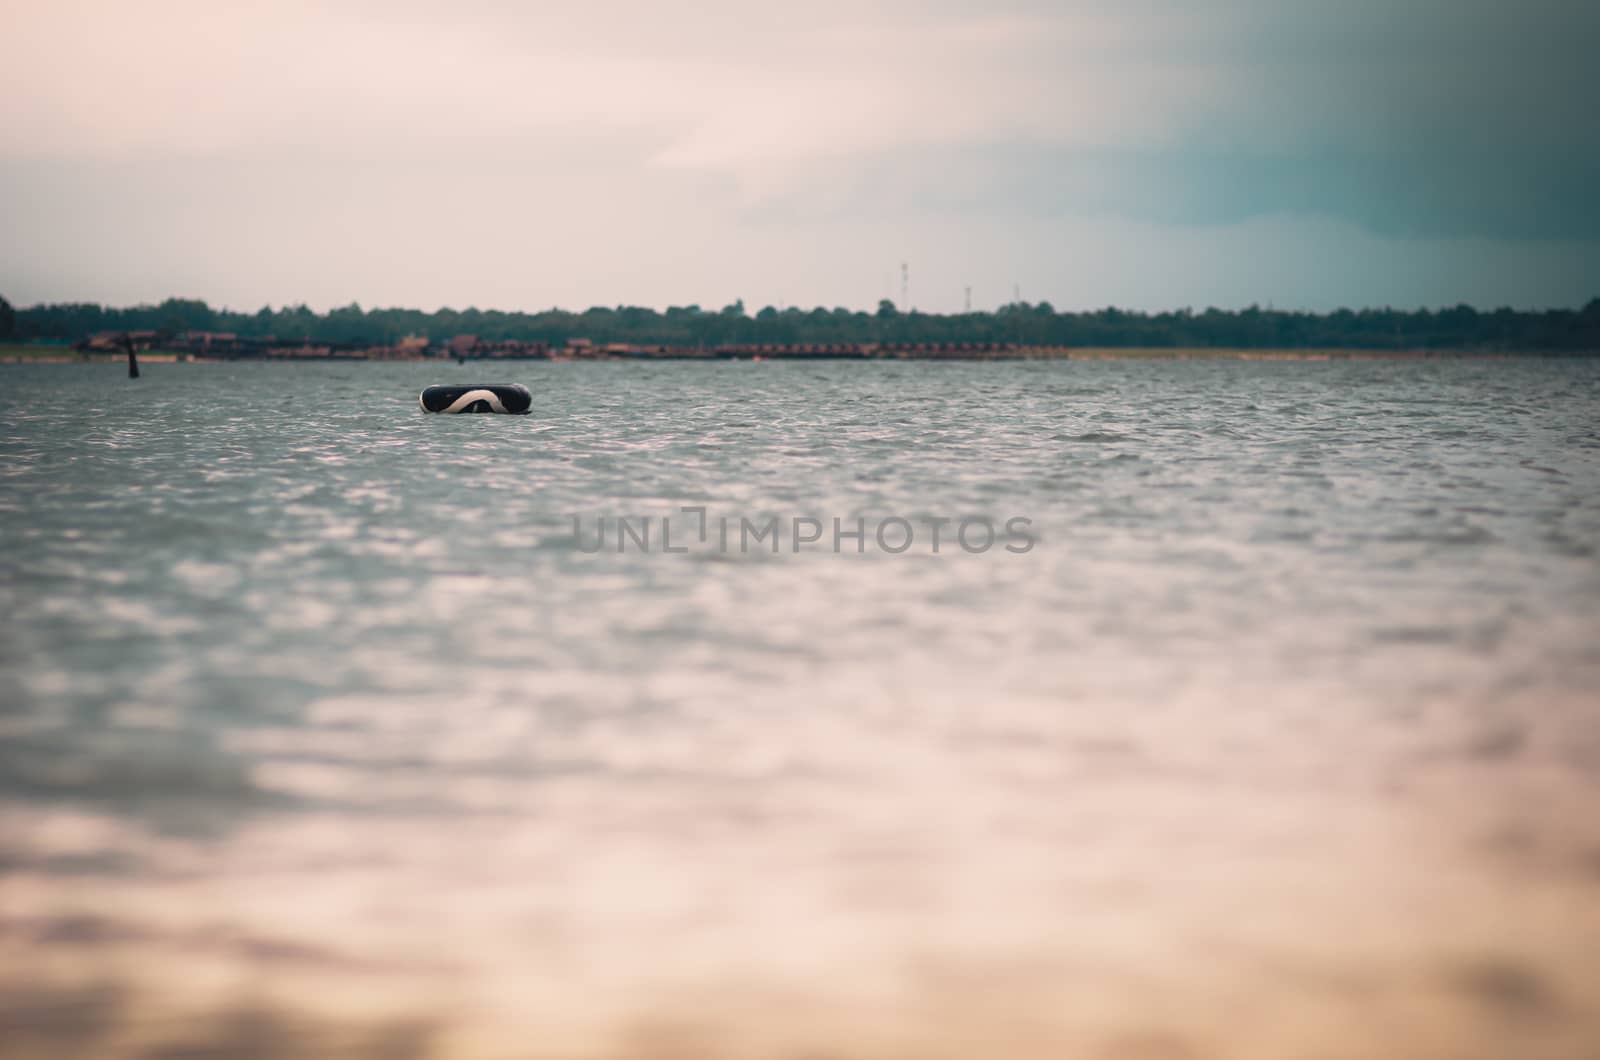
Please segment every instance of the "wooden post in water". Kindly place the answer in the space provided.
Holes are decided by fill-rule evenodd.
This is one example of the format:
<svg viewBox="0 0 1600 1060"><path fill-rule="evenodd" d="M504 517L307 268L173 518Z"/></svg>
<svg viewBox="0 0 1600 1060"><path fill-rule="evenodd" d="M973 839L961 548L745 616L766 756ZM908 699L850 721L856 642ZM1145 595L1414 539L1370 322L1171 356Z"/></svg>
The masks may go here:
<svg viewBox="0 0 1600 1060"><path fill-rule="evenodd" d="M136 379L140 377L140 372L133 342L130 335L124 334L121 338L121 342L127 352L129 379Z"/></svg>

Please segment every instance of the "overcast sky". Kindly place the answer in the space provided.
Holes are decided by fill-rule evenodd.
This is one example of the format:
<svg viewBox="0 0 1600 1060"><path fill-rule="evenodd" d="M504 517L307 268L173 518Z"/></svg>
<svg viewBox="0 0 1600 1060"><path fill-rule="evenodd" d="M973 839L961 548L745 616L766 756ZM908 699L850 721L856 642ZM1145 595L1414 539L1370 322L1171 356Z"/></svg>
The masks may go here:
<svg viewBox="0 0 1600 1060"><path fill-rule="evenodd" d="M16 304L79 299L124 304L181 294L240 309L285 304L531 309L613 304L867 305L899 296L906 262L911 305L937 311L992 307L1014 296L1067 308L1269 305L1323 309L1344 305L1579 305L1600 292L1600 5L1586 0L1077 0L923 0L516 3L499 0L362 0L241 4L207 0L0 2L0 292Z"/></svg>

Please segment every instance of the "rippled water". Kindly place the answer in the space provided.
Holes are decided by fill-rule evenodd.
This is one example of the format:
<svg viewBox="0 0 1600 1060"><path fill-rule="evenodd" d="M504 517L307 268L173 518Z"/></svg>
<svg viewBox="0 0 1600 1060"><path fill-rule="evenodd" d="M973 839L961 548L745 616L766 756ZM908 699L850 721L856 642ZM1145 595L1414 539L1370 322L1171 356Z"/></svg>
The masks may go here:
<svg viewBox="0 0 1600 1060"><path fill-rule="evenodd" d="M1532 359L1395 363L533 364L490 369L535 390L534 416L428 417L414 403L421 385L485 373L418 365L150 365L137 383L107 365L0 368L0 1056L372 1056L730 1058L1588 1057L1600 1038L1600 363ZM701 505L712 519L815 519L828 530L815 547L661 550L659 519ZM879 549L869 528L889 519L1030 519L1031 550ZM600 517L656 521L650 549L588 551ZM869 521L864 551L832 551L831 519Z"/></svg>

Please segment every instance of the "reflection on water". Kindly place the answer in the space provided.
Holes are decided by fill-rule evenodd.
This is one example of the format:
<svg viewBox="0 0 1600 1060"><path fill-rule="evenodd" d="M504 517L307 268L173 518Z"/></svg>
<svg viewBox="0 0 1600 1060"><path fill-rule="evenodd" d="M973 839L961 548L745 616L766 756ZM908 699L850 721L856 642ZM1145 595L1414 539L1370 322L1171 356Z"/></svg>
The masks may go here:
<svg viewBox="0 0 1600 1060"><path fill-rule="evenodd" d="M540 397L534 417L422 417L413 395L441 369L415 366L152 366L136 385L99 366L7 366L0 398L0 668L0 1057L1058 1058L1589 1057L1600 1040L1600 565L1600 370L1584 362L526 366L514 370ZM572 515L669 515L682 504L753 516L1030 516L1041 543L1029 553L582 554L572 541Z"/></svg>

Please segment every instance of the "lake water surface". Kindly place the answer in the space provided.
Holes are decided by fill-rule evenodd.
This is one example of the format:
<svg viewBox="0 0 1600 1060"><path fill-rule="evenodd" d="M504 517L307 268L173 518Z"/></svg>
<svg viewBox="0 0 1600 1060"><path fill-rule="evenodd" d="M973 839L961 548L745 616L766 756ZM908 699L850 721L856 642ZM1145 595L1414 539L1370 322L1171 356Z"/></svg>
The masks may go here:
<svg viewBox="0 0 1600 1060"><path fill-rule="evenodd" d="M1600 1041L1600 361L1530 359L1406 362L147 365L140 381L109 365L0 366L0 1057L507 1057L825 1060L1594 1057ZM420 386L482 376L525 382L536 394L530 417L422 415ZM818 526L817 543L738 546L740 523ZM1001 533L993 547L968 552L947 535L987 518ZM873 529L902 518L916 536L902 553L883 548ZM615 534L620 516L652 524L648 549ZM1024 518L1029 548L1004 548L1011 518Z"/></svg>

